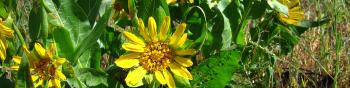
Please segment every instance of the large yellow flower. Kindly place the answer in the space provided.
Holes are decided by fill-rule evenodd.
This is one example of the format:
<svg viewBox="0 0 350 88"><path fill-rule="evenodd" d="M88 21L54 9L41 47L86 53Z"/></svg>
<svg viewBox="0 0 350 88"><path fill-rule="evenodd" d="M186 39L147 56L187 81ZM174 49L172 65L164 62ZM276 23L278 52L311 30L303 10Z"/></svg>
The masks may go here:
<svg viewBox="0 0 350 88"><path fill-rule="evenodd" d="M287 24L298 25L300 20L304 18L303 11L301 8L300 4L298 3L301 1L297 0L279 0L281 3L287 6L288 6L288 15L286 15L282 13L278 13L278 16L279 20L285 24Z"/></svg>
<svg viewBox="0 0 350 88"><path fill-rule="evenodd" d="M4 25L0 17L0 58L2 61L5 60L6 56L6 51L8 47L6 38L10 38L14 36L13 31L13 30Z"/></svg>
<svg viewBox="0 0 350 88"><path fill-rule="evenodd" d="M169 70L175 75L182 77L189 80L193 80L191 73L185 68L192 66L193 63L190 58L183 57L189 55L193 55L196 53L195 49L184 49L183 46L187 39L187 33L184 33L186 27L185 23L180 24L176 29L172 36L167 36L168 34L170 23L170 17L165 17L158 34L157 27L156 23L153 17L149 17L148 22L148 29L146 29L142 20L143 19L138 19L138 27L141 38L130 32L124 31L123 34L129 42L123 44L121 47L127 51L127 53L119 57L115 62L116 65L122 68L135 68L130 71L125 79L127 86L134 87L141 86L143 77L147 74L154 75L158 82L162 84L167 84L171 88L176 87L172 75Z"/></svg>
<svg viewBox="0 0 350 88"><path fill-rule="evenodd" d="M30 64L30 68L31 76L33 80L34 83L35 81L35 87L37 87L43 85L43 82L46 81L48 82L48 86L50 87L54 87L61 88L61 86L60 82L66 80L66 79L65 75L61 72L59 68L62 64L66 62L66 59L64 58L58 58L54 56L56 51L56 47L54 43L50 45L49 49L47 52L39 43L35 43L35 47L34 45L35 50L34 52L30 52L25 46L24 49L24 50L29 60ZM11 69L17 70L21 61L21 57L17 56L14 56L13 59L14 63L15 61L15 65L10 67L13 68Z"/></svg>

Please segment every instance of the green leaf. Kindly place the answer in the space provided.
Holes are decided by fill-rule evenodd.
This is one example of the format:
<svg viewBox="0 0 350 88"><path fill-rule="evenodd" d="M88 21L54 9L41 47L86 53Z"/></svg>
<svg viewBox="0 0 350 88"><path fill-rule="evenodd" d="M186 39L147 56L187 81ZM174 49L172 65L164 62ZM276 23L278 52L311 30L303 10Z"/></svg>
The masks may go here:
<svg viewBox="0 0 350 88"><path fill-rule="evenodd" d="M77 2L81 7L84 11L84 12L87 16L89 20L90 24L90 25L94 25L96 18L98 15L99 10L102 0L78 0Z"/></svg>
<svg viewBox="0 0 350 88"><path fill-rule="evenodd" d="M241 29L238 34L236 42L236 44L243 46L241 45L246 45L247 41L246 43L246 38L245 34L246 34L245 30Z"/></svg>
<svg viewBox="0 0 350 88"><path fill-rule="evenodd" d="M47 45L48 31L49 30L48 27L48 16L46 11L42 3L41 6L40 10L42 11L40 11L41 17L41 22L40 27L41 31L40 35L42 38L44 46L45 48Z"/></svg>
<svg viewBox="0 0 350 88"><path fill-rule="evenodd" d="M103 85L106 87L108 87L107 80L107 73L106 73L102 71L90 68L81 68L77 70L77 74L79 79L84 83L87 85L85 86L91 87Z"/></svg>
<svg viewBox="0 0 350 88"><path fill-rule="evenodd" d="M91 61L90 66L90 68L92 68L96 69L101 70L100 65L101 67L101 63L100 62L102 57L101 56L101 50L98 44L97 43L94 45L95 46L91 48L91 56L90 63Z"/></svg>
<svg viewBox="0 0 350 88"><path fill-rule="evenodd" d="M289 10L287 6L284 5L277 0L267 0L268 5L273 9L284 14L288 16L288 10Z"/></svg>
<svg viewBox="0 0 350 88"><path fill-rule="evenodd" d="M278 25L278 30L280 30L280 36L283 37L276 40L277 41L280 43L281 53L285 55L287 55L292 49L293 51L294 46L298 43L300 39L298 33L297 35L297 30L294 28L285 28L284 26Z"/></svg>
<svg viewBox="0 0 350 88"><path fill-rule="evenodd" d="M231 79L232 75L239 70L240 67L239 62L241 56L241 52L240 52L236 50L232 50L230 51L223 51L218 54L213 56L209 58L198 66L193 68L194 69L190 72L192 73L194 77L193 81L191 81L191 84L195 87L217 88L223 88L228 84Z"/></svg>
<svg viewBox="0 0 350 88"><path fill-rule="evenodd" d="M76 78L69 78L68 77L67 82L69 86L69 87L76 88L87 88L87 86L82 82L78 79Z"/></svg>
<svg viewBox="0 0 350 88"><path fill-rule="evenodd" d="M0 17L3 18L7 18L8 14L5 8L5 6L3 2L4 1L0 1Z"/></svg>
<svg viewBox="0 0 350 88"><path fill-rule="evenodd" d="M74 45L76 45L82 43L84 37L85 38L91 31L91 27L89 24L89 20L88 22L87 16L84 12L84 10L73 0L60 0L61 5L58 10L58 11L61 21L66 29L71 33L71 38L73 39Z"/></svg>
<svg viewBox="0 0 350 88"><path fill-rule="evenodd" d="M321 20L315 21L306 20L304 21L300 21L298 25L297 24L298 27L307 28L316 27L324 24L329 22L330 20L330 19L326 17L327 18L322 18Z"/></svg>
<svg viewBox="0 0 350 88"><path fill-rule="evenodd" d="M228 49L231 45L231 40L232 36L231 31L231 27L230 27L231 25L229 20L225 15L220 12L217 13L219 13L217 18L216 18L211 21L213 21L212 23L214 24L211 30L211 32L213 36L216 39L212 40L218 44L213 44L213 49L223 50Z"/></svg>
<svg viewBox="0 0 350 88"><path fill-rule="evenodd" d="M39 14L41 11L42 10L38 8L40 7L33 7L30 12L29 17L29 23L28 21L29 25L29 34L32 40L35 40L39 38L40 32L40 26L41 22L40 17L41 14Z"/></svg>
<svg viewBox="0 0 350 88"><path fill-rule="evenodd" d="M232 36L231 41L232 39L234 43L238 44L237 43L237 38L239 35L240 31L244 29L247 21L245 16L249 16L248 15L249 10L245 10L244 6L243 6L244 4L238 0L234 0L229 4L219 4L219 6L223 6L226 7L222 10L221 11L227 18L229 22L226 22L230 24L231 36ZM220 2L223 3L225 2ZM231 42L228 43L231 43L232 41Z"/></svg>
<svg viewBox="0 0 350 88"><path fill-rule="evenodd" d="M162 4L162 2L165 2L161 0L142 0L140 1L136 4L140 7L138 7L138 11L137 16L138 16L143 19L143 20L145 23L145 25L147 25L148 19L148 17L152 16L156 18L157 14L159 15L159 13L158 13L159 11L157 13L157 8L162 7L163 11L161 13L162 15L165 11L166 16L168 16L169 15L168 10L168 9L167 5Z"/></svg>
<svg viewBox="0 0 350 88"><path fill-rule="evenodd" d="M176 87L181 88L191 88L191 86L189 80L179 76L175 75L174 74L174 78L176 85Z"/></svg>
<svg viewBox="0 0 350 88"><path fill-rule="evenodd" d="M157 9L156 7L156 11L155 18L157 26L157 30L160 30L161 26L163 22L163 20L166 15L166 13L165 13L163 8L162 7L158 7Z"/></svg>
<svg viewBox="0 0 350 88"><path fill-rule="evenodd" d="M105 33L106 29L105 30L109 17L110 19L111 10L111 6L109 6L106 10L106 12L102 17L97 23L95 27L93 29L88 35L88 36L85 37L81 43L79 43L78 47L74 53L70 58L73 64L75 65L78 57L82 55L84 52L85 51L96 43L97 43L98 38L104 33Z"/></svg>
<svg viewBox="0 0 350 88"><path fill-rule="evenodd" d="M251 11L249 13L249 18L253 19L257 19L263 16L264 15L266 10L267 4L266 0L243 0L247 3L243 3L246 5L244 6L248 6L249 3L252 3Z"/></svg>
<svg viewBox="0 0 350 88"><path fill-rule="evenodd" d="M66 57L71 56L71 55L75 48L74 47L73 42L70 36L71 35L69 31L66 28L60 27L56 29L54 29L53 33L53 37L57 46L58 53L60 57Z"/></svg>

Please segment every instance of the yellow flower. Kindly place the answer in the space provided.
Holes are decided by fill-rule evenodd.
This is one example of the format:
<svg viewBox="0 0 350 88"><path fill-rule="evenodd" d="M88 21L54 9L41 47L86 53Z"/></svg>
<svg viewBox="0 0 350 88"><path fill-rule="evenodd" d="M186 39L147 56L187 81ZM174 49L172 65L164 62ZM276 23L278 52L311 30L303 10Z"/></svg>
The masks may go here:
<svg viewBox="0 0 350 88"><path fill-rule="evenodd" d="M158 34L157 27L156 23L153 17L149 17L148 24L148 29L145 28L143 21L139 18L138 22L138 26L139 32L142 38L141 38L130 32L124 31L123 34L129 42L123 44L121 47L127 51L127 53L119 57L115 62L116 65L122 68L131 68L135 67L136 68L130 71L125 79L127 85L131 87L136 87L142 85L142 79L147 73L155 76L159 83L163 84L167 84L171 88L176 88L175 83L171 74L169 70L174 74L181 77L191 80L193 79L191 73L185 68L192 66L193 63L190 58L186 58L183 56L193 55L197 52L193 49L184 49L183 46L187 38L187 33L184 33L186 27L185 23L180 24L176 29L172 36L167 36L169 30L170 22L170 17L165 17Z"/></svg>
<svg viewBox="0 0 350 88"><path fill-rule="evenodd" d="M278 13L278 16L279 20L285 24L287 24L298 25L300 20L304 18L303 13L304 13L299 3L301 1L297 0L279 0L281 3L287 6L288 6L288 16L282 13Z"/></svg>
<svg viewBox="0 0 350 88"><path fill-rule="evenodd" d="M50 45L50 46L47 52L39 43L35 43L34 48L35 48L35 52L31 52L25 47L24 46L24 50L29 60L31 76L33 80L33 82L37 82L35 83L35 87L37 87L44 84L42 83L47 80L49 88L50 87L54 87L61 88L61 86L60 82L66 80L66 79L65 75L61 72L59 68L62 64L66 62L66 59L64 58L57 58L54 56L56 51L56 47L54 43ZM19 68L20 60L21 62L21 57L17 56L15 56L14 55L13 60L16 64L16 65L10 67L15 70Z"/></svg>
<svg viewBox="0 0 350 88"><path fill-rule="evenodd" d="M13 35L13 30L4 25L0 17L0 58L2 61L5 60L6 56L6 51L8 47L7 43L6 38L11 38L15 35Z"/></svg>

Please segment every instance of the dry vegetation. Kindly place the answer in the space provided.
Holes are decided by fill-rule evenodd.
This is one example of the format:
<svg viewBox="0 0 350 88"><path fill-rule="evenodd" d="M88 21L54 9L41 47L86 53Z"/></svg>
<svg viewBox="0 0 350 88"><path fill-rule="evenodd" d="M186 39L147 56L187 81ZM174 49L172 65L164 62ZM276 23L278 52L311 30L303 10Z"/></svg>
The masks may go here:
<svg viewBox="0 0 350 88"><path fill-rule="evenodd" d="M319 19L322 17L328 16L331 20L330 22L322 26L314 28L305 32L301 37L301 40L298 45L294 47L293 52L279 60L276 69L278 75L283 87L333 87L333 83L335 79L337 58L338 57L340 62L339 67L340 71L338 79L336 80L341 88L346 88L350 87L350 57L350 47L349 49L350 41L350 31L349 16L350 12L349 1L345 0L303 0L302 4L304 5L306 19L315 20ZM334 26L336 27L336 31L340 34L341 47L338 56L336 50L336 39L334 30Z"/></svg>

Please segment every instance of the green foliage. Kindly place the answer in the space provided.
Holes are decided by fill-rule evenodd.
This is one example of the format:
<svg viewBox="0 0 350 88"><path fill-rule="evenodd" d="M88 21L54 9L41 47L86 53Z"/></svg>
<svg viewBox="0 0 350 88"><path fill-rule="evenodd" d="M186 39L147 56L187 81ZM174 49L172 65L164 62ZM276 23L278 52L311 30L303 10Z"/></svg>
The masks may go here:
<svg viewBox="0 0 350 88"><path fill-rule="evenodd" d="M44 49L48 49L49 44L54 42L57 46L57 53L53 57L67 58L67 62L57 69L61 70L68 79L61 82L62 87L72 87L77 88L94 87L92 88L128 87L125 82L126 75L134 68L128 69L121 68L115 65L115 60L128 52L123 49L122 44L127 41L122 31L131 31L139 37L138 18L141 18L147 28L149 17L154 17L157 25L157 30L161 30L161 26L165 16L170 16L171 20L169 28L170 32L175 32L177 26L182 23L188 24L185 31L188 35L183 48L193 48L197 50L197 54L192 56L184 56L190 58L193 63L192 67L187 67L193 77L193 81L179 76L172 72L176 87L183 88L199 87L210 88L239 87L255 87L264 86L273 87L278 84L274 82L275 70L275 63L281 56L286 55L292 51L294 46L298 44L300 40L300 35L312 27L316 27L329 22L330 18L325 18L317 21L307 20L300 20L298 25L283 24L277 17L277 13L289 14L289 8L281 3L277 0L193 0L194 2L190 3L191 0L179 0L174 3L167 3L167 0L32 0L27 3L17 4L22 0L6 0L0 2L0 16L4 21L15 33L15 37L7 39L9 48L6 60L2 61L0 74L1 74L0 82L9 82L13 84L17 87L25 87L32 88L36 82L33 83L30 68L31 64L25 54L23 54L23 46L29 46L29 50L33 50L35 42L43 44ZM151 72L143 79L143 87L162 87L167 85L160 85L160 84ZM14 64L11 57L15 55L23 56L20 67L18 71L9 72L7 69ZM17 5L23 5L22 7L31 8L26 12L19 9ZM21 15L30 17L26 19L20 19ZM5 78L9 74L13 74L16 76ZM44 87L48 87L48 82L44 81ZM29 24L20 24L23 20ZM14 79L14 82L5 80ZM341 43L338 39L337 44Z"/></svg>
<svg viewBox="0 0 350 88"><path fill-rule="evenodd" d="M192 74L194 75L194 79L191 83L193 84L193 87L203 87L218 88L222 88L226 86L229 82L231 79L232 75L240 69L241 67L239 64L240 59L241 55L241 52L236 50L232 50L228 51L223 51L216 55L209 57L208 59L192 69Z"/></svg>

